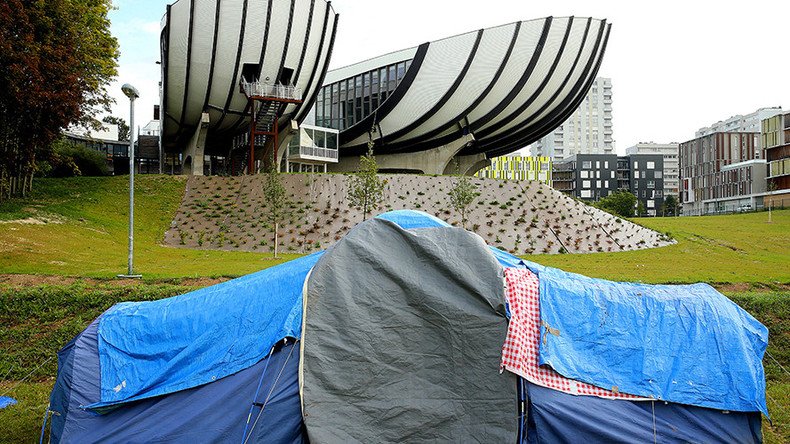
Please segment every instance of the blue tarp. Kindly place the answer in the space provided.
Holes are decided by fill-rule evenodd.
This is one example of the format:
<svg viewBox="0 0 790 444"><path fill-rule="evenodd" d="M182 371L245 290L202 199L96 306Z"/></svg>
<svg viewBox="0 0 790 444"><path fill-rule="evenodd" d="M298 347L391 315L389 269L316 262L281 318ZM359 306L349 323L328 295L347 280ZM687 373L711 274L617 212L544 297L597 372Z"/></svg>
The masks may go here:
<svg viewBox="0 0 790 444"><path fill-rule="evenodd" d="M305 277L322 253L318 252L247 276L179 296L158 301L117 304L105 313L99 321L99 354L101 373L101 401L87 406L93 409L179 391L215 381L249 367L261 360L278 340L287 337L299 338L301 334L302 308L302 288Z"/></svg>
<svg viewBox="0 0 790 444"><path fill-rule="evenodd" d="M248 368L212 383L162 396L150 398L113 408L100 415L79 407L99 398L99 390L97 322L96 321L58 353L58 375L50 400L51 417L50 440L54 443L88 442L159 443L232 442L241 443L244 436L249 436L249 442L305 443L298 386L299 343L278 344L277 350Z"/></svg>
<svg viewBox="0 0 790 444"><path fill-rule="evenodd" d="M4 396L0 396L0 409L3 409L10 406L17 404L16 400L10 397Z"/></svg>
<svg viewBox="0 0 790 444"><path fill-rule="evenodd" d="M323 252L318 252L308 256L227 282L164 300L148 302L128 302L115 305L100 317L98 346L101 374L101 401L85 407L98 410L114 405L179 391L215 381L251 366L265 357L272 345L284 337L300 338L302 318L302 287L307 274ZM419 211L399 210L377 216L391 221L406 229L450 226L439 219Z"/></svg>
<svg viewBox="0 0 790 444"><path fill-rule="evenodd" d="M450 227L451 225L440 219L424 212L412 210L394 210L376 216L376 218L387 220L395 223L403 229L425 228L446 227Z"/></svg>
<svg viewBox="0 0 790 444"><path fill-rule="evenodd" d="M650 285L606 281L527 263L540 279L541 328L540 363L548 365L566 377L621 392L683 404L733 411L759 411L768 415L765 399L765 381L762 359L767 345L768 330L745 311L707 284L679 285Z"/></svg>

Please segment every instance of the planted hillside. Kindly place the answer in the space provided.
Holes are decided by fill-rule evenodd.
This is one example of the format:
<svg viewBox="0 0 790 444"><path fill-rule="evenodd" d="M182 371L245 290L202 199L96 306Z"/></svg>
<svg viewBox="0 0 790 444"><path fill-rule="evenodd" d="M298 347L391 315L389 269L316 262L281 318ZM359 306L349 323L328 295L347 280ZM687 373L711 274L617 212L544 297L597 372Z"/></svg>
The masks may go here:
<svg viewBox="0 0 790 444"><path fill-rule="evenodd" d="M278 225L278 250L302 255L324 248L338 241L354 226L364 219L366 209L373 215L389 210L412 209L426 212L459 227L466 221L466 228L478 234L489 244L515 254L540 254L618 252L665 246L673 241L664 235L591 207L537 182L513 181L474 178L468 179L477 194L461 207L453 200L456 178L448 176L390 175L379 176L385 181L381 203L371 209L360 204L353 180L347 175L323 174L283 174L281 179L286 191L289 208L288 217ZM268 252L273 250L274 226L266 217L269 212L261 176L248 177L190 177L182 203L165 238L167 245L204 249Z"/></svg>

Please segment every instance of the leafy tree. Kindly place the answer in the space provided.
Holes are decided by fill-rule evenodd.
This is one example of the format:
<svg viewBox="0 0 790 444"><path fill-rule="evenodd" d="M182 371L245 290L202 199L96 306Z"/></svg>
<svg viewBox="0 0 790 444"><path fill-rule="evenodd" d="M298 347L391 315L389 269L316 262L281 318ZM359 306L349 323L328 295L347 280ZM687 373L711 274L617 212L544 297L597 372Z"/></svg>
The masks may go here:
<svg viewBox="0 0 790 444"><path fill-rule="evenodd" d="M128 125L124 119L119 117L111 116L105 116L101 122L118 125L118 141L130 141L130 129Z"/></svg>
<svg viewBox="0 0 790 444"><path fill-rule="evenodd" d="M642 201L639 201L637 205L637 215L641 217L645 216L646 214L646 210L644 204L643 205Z"/></svg>
<svg viewBox="0 0 790 444"><path fill-rule="evenodd" d="M664 216L677 216L678 204L677 198L673 195L668 195L664 201Z"/></svg>
<svg viewBox="0 0 790 444"><path fill-rule="evenodd" d="M98 129L99 122L94 118L100 111L108 112L112 101L105 88L117 73L118 42L110 33L110 22L107 16L112 7L111 0L6 0L0 3L0 71L0 146L0 199L26 195L32 187L32 177L35 170L36 156L58 139L62 130L72 124Z"/></svg>
<svg viewBox="0 0 790 444"><path fill-rule="evenodd" d="M363 222L372 209L376 207L383 201L384 195L384 189L386 182L377 176L378 167L373 154L373 143L369 142L367 155L360 157L360 168L350 179L349 193L348 197L351 205L363 209Z"/></svg>
<svg viewBox="0 0 790 444"><path fill-rule="evenodd" d="M635 195L625 190L618 190L608 196L601 199L594 204L595 207L619 216L627 218L629 217L633 217L637 199Z"/></svg>
<svg viewBox="0 0 790 444"><path fill-rule="evenodd" d="M466 229L467 215L468 208L480 194L478 191L477 185L473 183L468 176L460 175L456 181L453 187L448 193L452 207L461 215L463 229ZM457 162L456 164L456 171L457 169Z"/></svg>
<svg viewBox="0 0 790 444"><path fill-rule="evenodd" d="M278 232L280 223L288 216L287 212L289 207L289 203L284 186L282 185L280 172L277 169L274 161L270 161L268 169L263 185L263 193L266 203L266 212L265 217L267 221L274 228L274 248L273 250L274 258L278 258Z"/></svg>

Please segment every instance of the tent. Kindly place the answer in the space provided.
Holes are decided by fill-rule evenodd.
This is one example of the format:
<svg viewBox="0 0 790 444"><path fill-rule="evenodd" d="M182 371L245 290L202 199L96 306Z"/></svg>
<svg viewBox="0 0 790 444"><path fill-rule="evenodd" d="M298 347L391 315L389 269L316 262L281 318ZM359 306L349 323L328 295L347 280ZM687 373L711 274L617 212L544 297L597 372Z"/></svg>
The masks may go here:
<svg viewBox="0 0 790 444"><path fill-rule="evenodd" d="M479 236L417 211L394 211L362 223L330 249L227 282L164 300L116 304L58 352L58 375L50 399L50 437L55 442L390 442L394 441L589 442L761 442L761 412L767 415L762 357L768 340L766 328L708 285L658 286L610 282L573 274L527 262L486 245ZM533 273L539 283L540 365L569 381L624 393L617 399L562 392L501 368L503 348L516 318L504 276L517 270Z"/></svg>

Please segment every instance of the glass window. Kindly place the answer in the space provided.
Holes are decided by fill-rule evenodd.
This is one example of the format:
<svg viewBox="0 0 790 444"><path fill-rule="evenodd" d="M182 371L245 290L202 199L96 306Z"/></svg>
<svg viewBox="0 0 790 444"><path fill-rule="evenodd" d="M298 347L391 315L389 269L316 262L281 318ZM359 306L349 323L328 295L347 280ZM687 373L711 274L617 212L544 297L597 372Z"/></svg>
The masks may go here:
<svg viewBox="0 0 790 444"><path fill-rule="evenodd" d="M649 161L647 163L647 169L655 169L655 162Z"/></svg>
<svg viewBox="0 0 790 444"><path fill-rule="evenodd" d="M590 161L583 161L582 164L582 168L587 169L593 168L592 167L592 162Z"/></svg>
<svg viewBox="0 0 790 444"><path fill-rule="evenodd" d="M647 182L647 188L651 188L649 189L655 188L655 182L651 180Z"/></svg>
<svg viewBox="0 0 790 444"><path fill-rule="evenodd" d="M336 133L327 132L326 135L326 148L337 149L338 145L338 134Z"/></svg>
<svg viewBox="0 0 790 444"><path fill-rule="evenodd" d="M591 186L591 181L587 180L583 180L585 181L582 181L582 188L589 189Z"/></svg>
<svg viewBox="0 0 790 444"><path fill-rule="evenodd" d="M374 70L371 74L371 94L375 95L378 94L380 82L379 79L379 72L378 70Z"/></svg>
<svg viewBox="0 0 790 444"><path fill-rule="evenodd" d="M584 179L589 178L589 172L585 170L582 170L580 173L580 177Z"/></svg>
<svg viewBox="0 0 790 444"><path fill-rule="evenodd" d="M387 90L390 92L394 90L397 82L396 71L396 66L391 64L388 68L388 86Z"/></svg>
<svg viewBox="0 0 790 444"><path fill-rule="evenodd" d="M332 85L331 96L332 100L331 115L331 122L332 122L329 126L333 127L336 126L336 122L340 119L339 110L339 85L340 84L336 83Z"/></svg>
<svg viewBox="0 0 790 444"><path fill-rule="evenodd" d="M315 146L320 147L322 148L326 146L326 139L325 135L326 133L324 131L316 130L314 134L315 134L315 140L314 138Z"/></svg>
<svg viewBox="0 0 790 444"><path fill-rule="evenodd" d="M387 69L386 67L382 67L379 71L379 81L380 83L379 87L380 91L382 91L386 90L387 86Z"/></svg>
<svg viewBox="0 0 790 444"><path fill-rule="evenodd" d="M634 161L633 166L634 169L637 169L638 167L638 161Z"/></svg>
<svg viewBox="0 0 790 444"><path fill-rule="evenodd" d="M663 172L661 171L655 171L654 173L654 177L657 178L662 178L663 176Z"/></svg>
<svg viewBox="0 0 790 444"><path fill-rule="evenodd" d="M397 66L397 81L400 81L405 75L406 70L406 66L405 62L399 62Z"/></svg>
<svg viewBox="0 0 790 444"><path fill-rule="evenodd" d="M369 71L368 73L364 73L362 76L363 80L363 97L368 96L371 94L371 74Z"/></svg>

